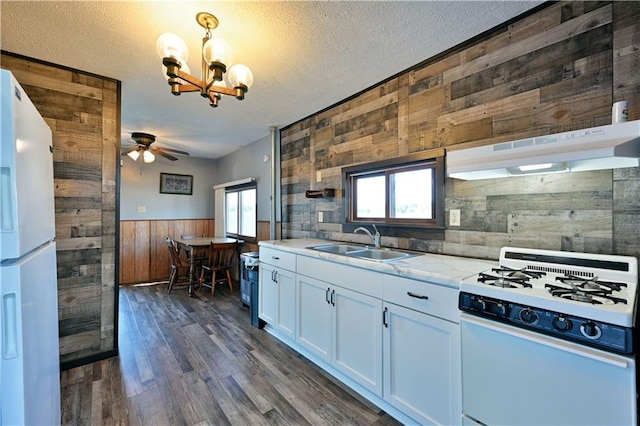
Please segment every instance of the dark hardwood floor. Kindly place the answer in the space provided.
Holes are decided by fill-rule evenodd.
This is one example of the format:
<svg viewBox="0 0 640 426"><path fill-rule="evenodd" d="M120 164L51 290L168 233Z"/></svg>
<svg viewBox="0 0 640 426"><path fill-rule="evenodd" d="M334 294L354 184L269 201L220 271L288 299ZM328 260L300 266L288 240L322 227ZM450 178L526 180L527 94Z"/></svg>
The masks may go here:
<svg viewBox="0 0 640 426"><path fill-rule="evenodd" d="M247 307L241 307L238 289L232 293L223 286L218 287L214 299L210 298L208 289L201 292L198 298L189 298L185 289L175 289L169 296L165 284L125 286L120 288L119 334L120 356L62 372L62 423L66 425L242 425L278 424L283 425L398 425L398 422L333 379L313 364L265 332L251 326Z"/></svg>

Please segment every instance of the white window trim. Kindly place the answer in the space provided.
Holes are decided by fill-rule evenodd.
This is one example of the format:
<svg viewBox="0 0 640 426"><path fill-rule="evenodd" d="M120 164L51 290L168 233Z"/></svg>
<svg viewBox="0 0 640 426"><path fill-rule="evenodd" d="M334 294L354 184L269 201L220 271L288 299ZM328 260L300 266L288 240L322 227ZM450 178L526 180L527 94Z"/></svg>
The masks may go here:
<svg viewBox="0 0 640 426"><path fill-rule="evenodd" d="M214 211L215 219L214 231L215 237L226 237L226 211L225 200L226 188L229 187L245 184L258 181L254 176L241 179L219 184L213 186L214 192L214 199L215 207Z"/></svg>

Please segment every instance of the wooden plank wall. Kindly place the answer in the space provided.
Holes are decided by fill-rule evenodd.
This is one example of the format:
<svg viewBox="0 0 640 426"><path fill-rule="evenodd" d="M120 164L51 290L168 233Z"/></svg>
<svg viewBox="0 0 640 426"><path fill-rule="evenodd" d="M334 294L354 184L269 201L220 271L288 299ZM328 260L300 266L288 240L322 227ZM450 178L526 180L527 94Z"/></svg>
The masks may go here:
<svg viewBox="0 0 640 426"><path fill-rule="evenodd" d="M383 159L394 158L438 147L457 149L611 123L611 102L623 99L630 101L630 119L640 119L640 23L640 2L560 2L546 7L489 35L422 64L324 111L295 123L281 131L282 220L284 238L311 237L350 241L357 237L342 230L342 167ZM640 223L640 172L634 168L569 174L474 181L446 180L445 206L447 222L449 209L461 209L461 228L447 228L441 240L411 238L383 238L383 244L429 252L495 259L503 245L640 255L640 244L633 224ZM304 190L324 187L338 188L335 199L305 199ZM325 218L322 224L316 219L320 210ZM315 182L319 171L323 181Z"/></svg>
<svg viewBox="0 0 640 426"><path fill-rule="evenodd" d="M178 238L182 235L200 235L211 236L215 234L215 219L178 219L176 220L129 220L120 222L120 284L129 284L162 281L167 281L170 270L170 261L166 241L166 237ZM257 225L257 234L258 241L269 239L269 222L259 221ZM258 251L258 245L254 243L247 243L241 248L241 252L252 251Z"/></svg>
<svg viewBox="0 0 640 426"><path fill-rule="evenodd" d="M2 67L11 70L52 130L54 168L60 349L61 363L75 363L115 354L117 342L116 306L117 294L116 271L117 246L116 241L116 227L118 206L117 187L120 140L120 82L115 80L7 54L2 52Z"/></svg>
<svg viewBox="0 0 640 426"><path fill-rule="evenodd" d="M625 100L629 101L629 120L640 120L640 5L636 2L615 2L614 7L614 101ZM640 217L640 168L614 170L613 188L614 195L613 212L613 225L614 231L613 248L615 253L634 255L640 259L640 235L639 231Z"/></svg>

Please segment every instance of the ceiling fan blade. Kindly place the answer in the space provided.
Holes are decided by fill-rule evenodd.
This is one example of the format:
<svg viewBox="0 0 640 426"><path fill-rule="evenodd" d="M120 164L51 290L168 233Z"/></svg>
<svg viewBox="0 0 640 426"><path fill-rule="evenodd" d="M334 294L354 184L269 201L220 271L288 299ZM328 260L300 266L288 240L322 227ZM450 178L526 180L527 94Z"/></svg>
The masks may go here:
<svg viewBox="0 0 640 426"><path fill-rule="evenodd" d="M155 146L151 146L150 149L155 152L165 151L166 152L171 152L183 155L185 155L189 156L190 154L184 151L177 150L175 149L160 147Z"/></svg>
<svg viewBox="0 0 640 426"><path fill-rule="evenodd" d="M178 158L161 150L155 149L157 150L154 150L156 154L160 155L172 161L174 161L178 160Z"/></svg>
<svg viewBox="0 0 640 426"><path fill-rule="evenodd" d="M172 152L183 155L190 156L190 155L188 152L174 149L163 147L154 147L155 149L160 150L171 152Z"/></svg>

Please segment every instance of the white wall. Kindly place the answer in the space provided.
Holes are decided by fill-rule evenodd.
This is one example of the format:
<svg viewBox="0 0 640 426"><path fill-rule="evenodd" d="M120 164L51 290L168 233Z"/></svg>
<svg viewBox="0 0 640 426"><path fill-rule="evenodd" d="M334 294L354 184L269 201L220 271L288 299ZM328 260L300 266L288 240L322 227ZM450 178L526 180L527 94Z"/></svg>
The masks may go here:
<svg viewBox="0 0 640 426"><path fill-rule="evenodd" d="M120 198L120 220L149 219L202 219L214 217L214 203L213 186L217 183L216 172L216 160L212 160L182 156L176 161L170 161L156 155L156 161L147 165L139 159L136 163L127 157L122 157ZM193 175L193 195L159 194L160 172ZM145 207L145 213L138 213L138 206Z"/></svg>
<svg viewBox="0 0 640 426"><path fill-rule="evenodd" d="M239 149L228 155L217 160L213 160L180 156L178 161L173 162L157 156L155 162L148 164L143 163L140 158L136 163L127 157L122 157L120 200L120 220L153 219L192 219L215 218L213 185L255 176L257 180L258 207L257 218L261 221L268 221L270 217L271 159L264 161L264 155L271 156L271 136L267 135L257 141ZM159 194L160 172L194 175L193 195ZM276 142L276 218L280 221L280 180L279 143ZM145 207L145 213L138 213L138 206Z"/></svg>
<svg viewBox="0 0 640 426"><path fill-rule="evenodd" d="M249 177L256 177L257 181L257 201L258 205L257 218L260 221L268 221L270 217L271 165L271 136L267 135L261 139L237 150L217 160L217 184L229 182ZM277 220L280 220L280 190L279 171L280 167L279 162L279 143L276 143L276 158L277 162L275 168L277 173L276 184L276 190ZM268 161L264 161L265 154L269 156Z"/></svg>

